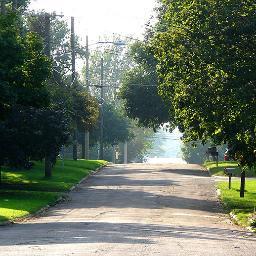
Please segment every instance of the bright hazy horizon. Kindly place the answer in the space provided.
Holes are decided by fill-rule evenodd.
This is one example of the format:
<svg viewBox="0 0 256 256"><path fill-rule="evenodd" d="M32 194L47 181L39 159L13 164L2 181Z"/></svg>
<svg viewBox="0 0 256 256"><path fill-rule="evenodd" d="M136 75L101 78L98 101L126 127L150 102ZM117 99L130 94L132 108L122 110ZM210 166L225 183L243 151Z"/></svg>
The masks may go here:
<svg viewBox="0 0 256 256"><path fill-rule="evenodd" d="M156 0L130 0L128 1L112 0L105 1L101 0L75 0L71 1L67 0L32 0L30 6L30 10L44 10L48 12L55 12L58 14L64 14L68 20L71 16L75 16L76 32L83 40L87 34L89 37L90 41L96 41L103 36L111 36L115 34L127 35L141 38L145 30L145 25L153 14L153 10L156 5Z"/></svg>

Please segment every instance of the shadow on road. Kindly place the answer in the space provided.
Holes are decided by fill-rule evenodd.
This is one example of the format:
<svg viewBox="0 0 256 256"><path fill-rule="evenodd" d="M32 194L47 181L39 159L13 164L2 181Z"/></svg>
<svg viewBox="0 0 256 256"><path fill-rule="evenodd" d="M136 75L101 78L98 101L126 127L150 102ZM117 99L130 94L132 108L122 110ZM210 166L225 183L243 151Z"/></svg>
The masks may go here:
<svg viewBox="0 0 256 256"><path fill-rule="evenodd" d="M26 224L21 224L16 226L12 233L10 231L6 237L4 227L1 231L0 240L0 246L21 245L34 245L57 244L86 243L113 243L136 244L155 244L154 238L164 237L182 239L181 238L223 241L230 241L239 237L243 237L246 233L238 231L233 232L227 229L221 228L200 227L178 226L170 226L146 224L128 223L91 222L60 222L56 223ZM254 241L254 238L246 238L247 241L250 240Z"/></svg>
<svg viewBox="0 0 256 256"><path fill-rule="evenodd" d="M93 186L137 186L141 187L146 186L179 186L177 182L171 180L163 179L138 179L130 178L123 176L118 176L110 175L104 176L106 175L100 175L100 178L94 177L94 182Z"/></svg>
<svg viewBox="0 0 256 256"><path fill-rule="evenodd" d="M166 170L161 170L161 172L163 172L175 174L190 176L204 177L208 177L210 176L208 172L208 171L201 170L197 170L181 169L164 169Z"/></svg>
<svg viewBox="0 0 256 256"><path fill-rule="evenodd" d="M208 199L199 199L176 194L167 196L155 193L132 189L127 189L115 187L112 187L108 189L103 188L99 189L90 187L79 191L80 195L84 198L82 203L80 198L73 198L72 202L74 208L98 208L103 207L120 209L123 208L155 209L169 208L180 209L189 209L193 210L210 212L215 213L222 212L222 211L216 201L212 201ZM172 188L170 188L171 192L175 192L175 186ZM93 195L93 197L88 197L88 194ZM195 192L191 191L191 195Z"/></svg>

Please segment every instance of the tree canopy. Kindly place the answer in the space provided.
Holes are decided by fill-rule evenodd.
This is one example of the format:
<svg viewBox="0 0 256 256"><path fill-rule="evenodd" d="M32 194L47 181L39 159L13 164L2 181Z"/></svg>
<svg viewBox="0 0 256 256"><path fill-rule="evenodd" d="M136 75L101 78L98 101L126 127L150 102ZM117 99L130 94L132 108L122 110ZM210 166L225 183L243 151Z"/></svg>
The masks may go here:
<svg viewBox="0 0 256 256"><path fill-rule="evenodd" d="M255 1L227 0L222 1L198 0L192 2L188 0L165 1L161 1L163 11L160 16L161 30L154 33L151 43L158 63L157 68L160 84L160 95L172 104L175 115L175 121L183 133L186 140L198 140L205 141L210 137L216 144L228 143L235 158L239 160L242 165L250 165L256 161L255 154L256 143L255 136L255 92L256 68L255 64L256 56L255 52L256 38Z"/></svg>
<svg viewBox="0 0 256 256"><path fill-rule="evenodd" d="M0 117L3 118L6 113L15 104L38 107L47 105L49 101L47 90L46 92L45 82L50 70L50 62L47 57L43 54L42 50L43 48L41 39L33 33L28 33L23 36L21 34L19 20L20 22L18 15L12 12L10 12L4 15L0 15L0 49L1 53L0 58Z"/></svg>
<svg viewBox="0 0 256 256"><path fill-rule="evenodd" d="M140 125L157 129L161 125L169 121L172 127L171 111L170 109L171 105L164 101L158 94L158 77L156 71L156 60L153 54L152 47L142 42L136 42L131 46L129 54L134 63L126 72L122 80L122 86L120 94L124 102L125 109L129 117L137 120Z"/></svg>
<svg viewBox="0 0 256 256"><path fill-rule="evenodd" d="M69 53L70 45L68 41L69 31L66 24L55 19L52 31L54 42L51 46L52 56L44 55L46 44L46 29L45 18L48 14L34 14L27 19L23 19L22 13L7 6L4 12L0 14L0 49L2 53L0 57L0 112L1 116L0 127L0 164L18 167L23 167L31 160L45 159L45 176L51 176L51 170L62 146L66 144L77 125L80 130L84 127L90 128L97 122L98 114L98 104L94 97L87 93L78 78L74 84L70 76L70 60ZM66 54L62 53L67 50Z"/></svg>
<svg viewBox="0 0 256 256"><path fill-rule="evenodd" d="M117 144L121 142L124 142L130 139L132 135L130 131L129 130L129 120L119 111L121 110L112 105L105 102L102 108L103 110L103 118L104 122L103 131L103 143L106 145L112 145ZM98 140L100 133L100 124L99 122L97 128L93 130L91 134L92 136L92 143L94 143Z"/></svg>

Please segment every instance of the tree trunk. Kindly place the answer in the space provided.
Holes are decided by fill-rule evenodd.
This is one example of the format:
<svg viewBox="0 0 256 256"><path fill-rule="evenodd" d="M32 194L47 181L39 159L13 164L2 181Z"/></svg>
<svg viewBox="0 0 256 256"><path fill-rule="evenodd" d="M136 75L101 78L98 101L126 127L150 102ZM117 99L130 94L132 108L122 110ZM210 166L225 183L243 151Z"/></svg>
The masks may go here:
<svg viewBox="0 0 256 256"><path fill-rule="evenodd" d="M46 155L45 158L45 177L50 178L52 175L52 163L50 155Z"/></svg>
<svg viewBox="0 0 256 256"><path fill-rule="evenodd" d="M240 193L240 197L243 198L245 193L245 170L242 170L241 174L241 178Z"/></svg>
<svg viewBox="0 0 256 256"><path fill-rule="evenodd" d="M86 159L86 143L85 130L81 133L82 141L81 145L82 147L82 152L81 157L82 159Z"/></svg>
<svg viewBox="0 0 256 256"><path fill-rule="evenodd" d="M2 184L2 169L0 165L0 188Z"/></svg>
<svg viewBox="0 0 256 256"><path fill-rule="evenodd" d="M75 130L73 134L73 160L77 161L76 160L78 159L77 154L77 130Z"/></svg>

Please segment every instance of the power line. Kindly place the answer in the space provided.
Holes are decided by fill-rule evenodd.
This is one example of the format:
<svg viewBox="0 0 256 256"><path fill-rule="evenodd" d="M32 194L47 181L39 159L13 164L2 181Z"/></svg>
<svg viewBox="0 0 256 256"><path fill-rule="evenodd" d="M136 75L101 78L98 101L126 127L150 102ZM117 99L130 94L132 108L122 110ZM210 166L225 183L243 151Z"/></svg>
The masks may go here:
<svg viewBox="0 0 256 256"><path fill-rule="evenodd" d="M156 84L127 84L131 86L135 86L148 87L158 87L158 85Z"/></svg>

